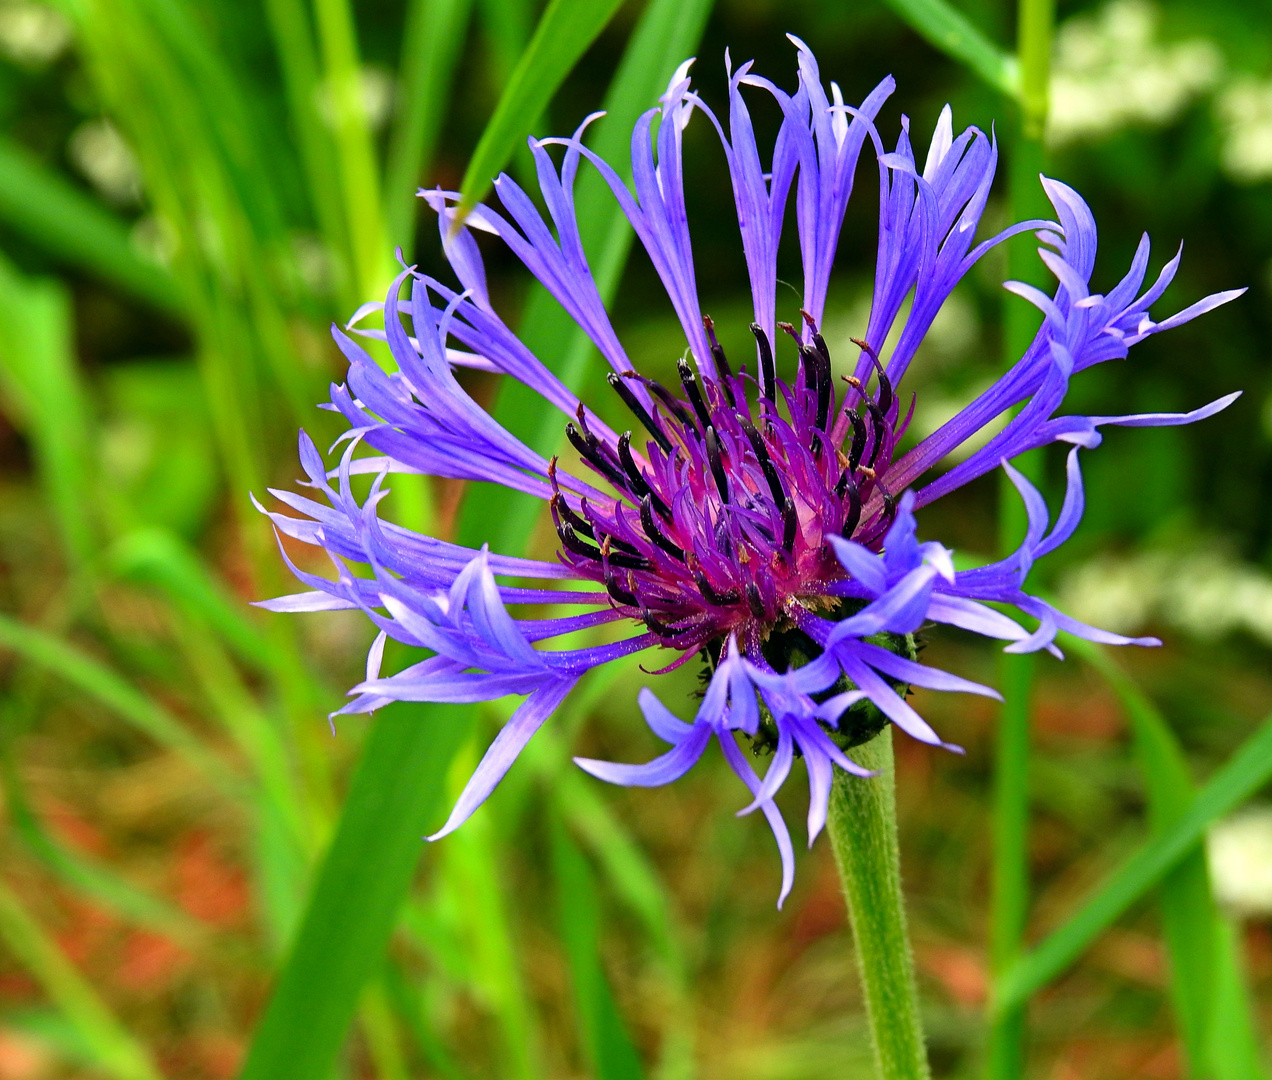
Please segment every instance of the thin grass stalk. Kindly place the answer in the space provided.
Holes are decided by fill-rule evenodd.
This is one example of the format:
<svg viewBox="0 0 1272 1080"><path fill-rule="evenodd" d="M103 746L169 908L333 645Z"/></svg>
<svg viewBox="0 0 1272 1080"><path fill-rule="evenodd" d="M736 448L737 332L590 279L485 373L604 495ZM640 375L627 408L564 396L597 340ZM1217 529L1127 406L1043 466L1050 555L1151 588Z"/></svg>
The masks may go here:
<svg viewBox="0 0 1272 1080"><path fill-rule="evenodd" d="M283 78L289 117L300 153L310 202L329 257L333 263L334 290L341 310L353 310L361 300L353 285L348 232L338 188L330 183L330 168L335 156L333 141L318 112L321 83L311 21L303 0L265 0L265 11Z"/></svg>
<svg viewBox="0 0 1272 1080"><path fill-rule="evenodd" d="M447 109L454 73L461 57L469 23L473 0L409 0L404 24L400 73L402 99L391 128L385 175L387 229L391 241L400 247L408 262L413 257L418 207L417 187L426 180Z"/></svg>
<svg viewBox="0 0 1272 1080"><path fill-rule="evenodd" d="M184 80L164 41L137 19L133 8L98 0L83 23L94 70L108 100L133 135L157 211L175 230L178 241L174 267L187 298L198 340L197 356L204 380L218 446L232 493L231 511L245 518L241 535L248 552L258 596L281 590L284 584L272 538L250 511L245 494L265 487L265 415L259 402L266 399L259 375L262 355L284 356L292 367L290 339L279 299L267 290L269 255L260 248L217 147L218 143L189 118L201 117L200 93ZM270 619L267 632L277 647L274 666L290 715L309 717L318 692L299 658L290 626ZM256 300L245 309L244 296ZM265 344L256 331L264 327Z"/></svg>
<svg viewBox="0 0 1272 1080"><path fill-rule="evenodd" d="M1004 697L996 743L993 786L990 927L990 966L995 979L1012 968L1024 945L1030 897L1029 844L1030 696L1036 662L1032 655L1001 655L999 662L999 682ZM1020 0L1018 5L1019 131L1010 163L1008 202L1011 221L1029 217L1041 196L1038 176L1044 165L1043 137L1047 118L1050 57L1054 11L1054 0ZM993 1080L1018 1080L1025 1068L1027 1004L991 1016L987 1042L987 1075ZM1013 552L1023 536L1026 524L1020 497L1006 475L1000 479L999 552ZM1004 322L1005 365L1011 365L1025 352L1037 330L1036 320L1024 304L1008 302ZM1037 259L1023 243L1009 247L1009 277L1025 281L1038 275ZM1041 480L1042 462L1037 451L1018 460L1017 467L1036 483Z"/></svg>
<svg viewBox="0 0 1272 1080"><path fill-rule="evenodd" d="M97 1068L118 1080L163 1080L146 1049L122 1026L91 985L38 923L7 884L0 878L0 937L10 952L36 978L50 998L76 1030Z"/></svg>
<svg viewBox="0 0 1272 1080"><path fill-rule="evenodd" d="M382 296L394 272L384 218L378 166L363 99L362 75L353 13L347 0L315 0L315 11L324 75L324 88L331 113L353 276L357 293L364 298Z"/></svg>

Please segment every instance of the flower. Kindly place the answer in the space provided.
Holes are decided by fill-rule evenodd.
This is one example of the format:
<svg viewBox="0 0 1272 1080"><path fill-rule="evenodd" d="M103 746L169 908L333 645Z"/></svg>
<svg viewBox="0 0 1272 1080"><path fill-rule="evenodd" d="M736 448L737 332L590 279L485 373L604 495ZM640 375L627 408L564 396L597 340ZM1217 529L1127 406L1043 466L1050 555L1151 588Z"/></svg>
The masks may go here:
<svg viewBox="0 0 1272 1080"><path fill-rule="evenodd" d="M326 502L280 490L273 493L301 517L269 513L279 532L329 551L339 571L334 581L291 568L312 591L265 603L276 611L360 608L381 630L346 713L366 713L394 700L468 702L526 695L479 764L437 838L457 828L494 789L522 748L589 669L654 646L678 655L669 668L702 655L709 678L692 724L674 717L647 687L639 702L650 728L672 748L644 766L577 759L590 774L620 785L660 785L684 775L714 739L770 823L782 854L782 899L793 882L792 841L773 799L800 753L809 769L809 844L824 825L833 767L868 776L846 752L890 721L924 743L944 744L904 698L909 685L998 696L991 689L918 663L912 635L926 622L948 624L1004 641L1012 651L1053 650L1058 629L1110 644L1132 640L1080 624L1024 590L1032 562L1065 542L1084 511L1078 450L1098 446L1101 427L1187 424L1226 408L1234 394L1187 414L1058 416L1071 376L1239 295L1217 293L1158 323L1148 314L1179 266L1177 254L1142 293L1150 246L1145 236L1127 274L1106 296L1089 291L1097 234L1088 206L1065 184L1042 180L1058 221L1025 221L974 244L996 168L996 141L972 127L955 136L949 106L941 114L920 172L905 119L894 150L886 151L873 120L894 86L887 78L856 108L845 105L837 85L826 96L812 52L797 39L798 85L793 95L728 60L728 129L692 91L686 62L632 134L634 191L582 141L591 116L570 138L530 142L551 227L525 192L505 174L494 185L505 213L484 205L457 221L455 193L426 190L458 288L406 267L383 302L384 331L356 330L386 341L399 370L387 375L346 332L333 332L350 365L346 384L332 387L331 404L351 425L338 466L331 471L303 432L299 451L309 484ZM912 450L897 452L909 417L896 390L934 317L961 277L993 246L1022 231L1037 231L1041 257L1058 282L1054 295L1007 283L1046 316L1030 348L988 391ZM611 326L583 250L573 212L572 185L584 160L601 172L661 278L688 341L675 392L636 370ZM728 160L754 305L755 363L733 366L700 308L683 194L681 133L696 111L716 127ZM474 551L382 521L376 511L394 471L493 482L546 501L561 543L555 562ZM491 305L474 228L499 237L586 332L612 369L606 378L633 418L632 431L613 432L518 340ZM872 309L852 374L838 388L820 325L856 163L868 139L878 158L881 217ZM1028 536L1009 559L957 573L946 547L916 539L915 510L1002 465L1028 508ZM545 459L512 436L466 394L453 373L457 366L499 372L525 383L562 411L570 460ZM1008 462L1022 452L1057 441L1069 443L1066 499L1050 531L1045 500ZM795 325L776 321L776 254L790 190L794 189L804 300ZM770 93L784 116L766 171L752 129L742 88ZM952 469L916 486L949 453L1004 412L1020 408L996 436ZM565 633L616 622L632 629L621 641L588 648L535 648ZM378 673L386 635L432 654L393 676ZM514 618L508 607L569 604L577 614ZM738 743L739 734L773 755L761 778ZM776 349L789 336L798 356L793 377L779 377ZM1032 632L986 603L1007 603L1039 623ZM368 497L354 498L351 476L374 473ZM912 293L895 349L879 354ZM559 170L547 148L565 147Z"/></svg>

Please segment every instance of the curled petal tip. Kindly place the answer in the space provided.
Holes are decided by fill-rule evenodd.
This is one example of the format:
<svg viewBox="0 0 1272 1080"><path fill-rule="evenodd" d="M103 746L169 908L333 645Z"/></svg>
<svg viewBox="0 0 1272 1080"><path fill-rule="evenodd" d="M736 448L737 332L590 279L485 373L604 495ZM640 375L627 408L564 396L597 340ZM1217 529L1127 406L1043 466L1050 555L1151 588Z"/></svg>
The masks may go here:
<svg viewBox="0 0 1272 1080"><path fill-rule="evenodd" d="M948 751L960 755L965 755L966 753L964 748L956 744L945 742L939 743L939 746Z"/></svg>

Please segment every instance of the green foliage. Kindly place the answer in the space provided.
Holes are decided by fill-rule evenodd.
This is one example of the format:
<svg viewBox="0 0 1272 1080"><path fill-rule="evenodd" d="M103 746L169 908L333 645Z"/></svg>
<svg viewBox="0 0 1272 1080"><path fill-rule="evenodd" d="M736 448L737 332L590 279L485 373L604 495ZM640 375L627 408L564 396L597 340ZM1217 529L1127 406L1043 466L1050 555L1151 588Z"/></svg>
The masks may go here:
<svg viewBox="0 0 1272 1080"><path fill-rule="evenodd" d="M1204 836L1207 829L1217 820L1232 811L1272 779L1272 718L1265 722L1196 794L1182 813L1132 854L1076 913L1014 965L997 984L994 1008L1000 1011L1015 1007L1062 973L1097 936L1173 871Z"/></svg>
<svg viewBox="0 0 1272 1080"><path fill-rule="evenodd" d="M518 145L529 133L529 124L539 116L570 71L602 30L619 6L619 0L551 0L505 88L498 105L473 154L462 181L459 214L464 215L485 195L496 174L502 170Z"/></svg>
<svg viewBox="0 0 1272 1080"><path fill-rule="evenodd" d="M290 955L257 1033L242 1076L276 1079L324 1077L330 1073L366 980L378 970L421 851L421 841L442 805L442 782L450 757L463 740L467 728L455 712L441 707L397 704L378 714L344 804L340 824L316 880Z"/></svg>

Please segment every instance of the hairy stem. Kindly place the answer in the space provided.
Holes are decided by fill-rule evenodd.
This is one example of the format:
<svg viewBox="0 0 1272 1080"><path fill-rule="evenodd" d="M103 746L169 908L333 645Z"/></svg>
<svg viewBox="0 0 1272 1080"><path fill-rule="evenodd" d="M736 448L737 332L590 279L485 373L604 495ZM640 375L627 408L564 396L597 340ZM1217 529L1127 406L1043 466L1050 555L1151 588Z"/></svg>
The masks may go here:
<svg viewBox="0 0 1272 1080"><path fill-rule="evenodd" d="M926 1080L930 1075L921 1024L916 985L904 911L896 823L894 764L890 724L881 734L851 751L856 762L879 773L872 779L862 779L837 771L830 798L827 829L847 902L854 935L877 1066L883 1080Z"/></svg>

